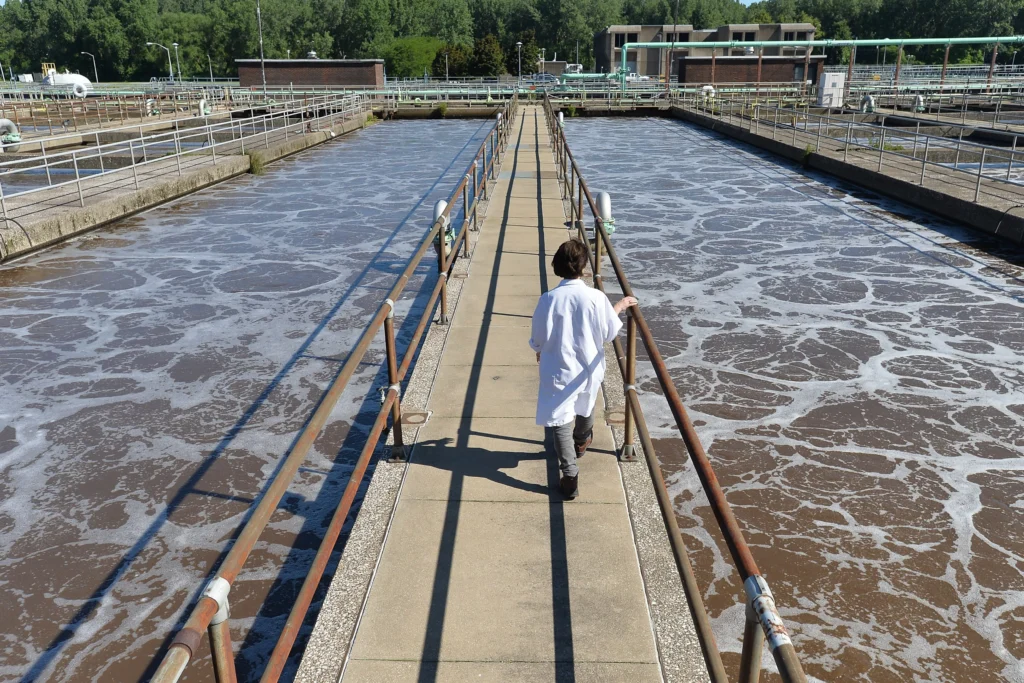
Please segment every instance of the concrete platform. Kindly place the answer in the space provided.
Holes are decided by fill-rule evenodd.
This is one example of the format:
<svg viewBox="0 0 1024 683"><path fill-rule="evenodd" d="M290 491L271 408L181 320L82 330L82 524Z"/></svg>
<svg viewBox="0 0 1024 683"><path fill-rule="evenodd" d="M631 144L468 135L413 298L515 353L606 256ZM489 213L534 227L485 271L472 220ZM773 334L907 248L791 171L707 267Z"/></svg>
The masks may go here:
<svg viewBox="0 0 1024 683"><path fill-rule="evenodd" d="M524 107L497 183L452 322L429 401L430 420L420 431L342 678L346 681L578 680L597 681L662 681L662 674L612 433L598 413L593 447L581 461L581 497L567 503L553 489L559 473L534 417L537 382L537 362L528 344L530 318L539 294L560 282L549 269L550 253L568 237L557 181L544 172L555 169L540 107Z"/></svg>

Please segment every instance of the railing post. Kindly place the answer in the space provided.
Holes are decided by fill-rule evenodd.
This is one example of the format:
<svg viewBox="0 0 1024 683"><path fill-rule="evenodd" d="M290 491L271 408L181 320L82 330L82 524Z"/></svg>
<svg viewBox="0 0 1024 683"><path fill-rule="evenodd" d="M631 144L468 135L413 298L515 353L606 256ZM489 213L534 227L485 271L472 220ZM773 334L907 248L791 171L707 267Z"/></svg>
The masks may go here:
<svg viewBox="0 0 1024 683"><path fill-rule="evenodd" d="M1006 176L1006 180L1009 181L1011 177L1011 173L1015 154L1017 147L1018 136L1014 136Z"/></svg>
<svg viewBox="0 0 1024 683"><path fill-rule="evenodd" d="M774 121L773 125L772 138L774 140L776 139L778 123L779 113L779 109L776 105Z"/></svg>
<svg viewBox="0 0 1024 683"><path fill-rule="evenodd" d="M45 148L45 140L40 142L41 151L44 162L44 166L46 171L47 181L48 186L52 185L51 175L50 168L47 158Z"/></svg>
<svg viewBox="0 0 1024 683"><path fill-rule="evenodd" d="M389 298L385 303L390 307L384 323L389 389L396 391L396 397L392 405L392 431L393 437L392 452L388 462L404 462L406 458L406 452L402 433L401 390L398 372L397 352L394 328L394 302ZM442 253L444 247L442 241Z"/></svg>
<svg viewBox="0 0 1024 683"><path fill-rule="evenodd" d="M926 146L924 152L924 157L922 160L922 167L920 180L919 185L923 185L925 177L929 150L930 146L930 137L926 139Z"/></svg>
<svg viewBox="0 0 1024 683"><path fill-rule="evenodd" d="M212 155L213 164L216 165L217 162L215 146L215 142L212 133L212 127L208 126L207 128L208 134L208 138Z"/></svg>
<svg viewBox="0 0 1024 683"><path fill-rule="evenodd" d="M95 135L97 150L99 157L99 161L101 173L105 172L101 147L98 131Z"/></svg>
<svg viewBox="0 0 1024 683"><path fill-rule="evenodd" d="M139 182L137 172L137 167L134 155L133 141L129 138L130 161L133 173L135 188L137 191L139 188Z"/></svg>
<svg viewBox="0 0 1024 683"><path fill-rule="evenodd" d="M5 201L2 185L0 185L0 211L4 220L5 226L6 227L8 216L6 204L6 199Z"/></svg>
<svg viewBox="0 0 1024 683"><path fill-rule="evenodd" d="M180 134L176 129L173 134L175 145L175 157L178 175L181 176L182 175L181 164L181 154L182 156L181 147Z"/></svg>
<svg viewBox="0 0 1024 683"><path fill-rule="evenodd" d="M977 178L976 188L974 200L975 202L979 201L982 177L983 172L987 153L987 148L983 149L981 161L979 167Z"/></svg>
<svg viewBox="0 0 1024 683"><path fill-rule="evenodd" d="M79 168L77 160L77 154L73 152L72 156L75 173L78 192L80 199L80 205L84 208L84 197L82 188L80 175Z"/></svg>
<svg viewBox="0 0 1024 683"><path fill-rule="evenodd" d="M746 606L739 676L738 683L758 683L761 667L761 660L764 635L758 618L749 602Z"/></svg>
<svg viewBox="0 0 1024 683"><path fill-rule="evenodd" d="M624 390L625 410L624 436L621 460L631 462L637 460L634 449L634 418L630 396L631 391L636 396L635 383L636 361L636 325L632 312L627 312L626 327L627 334L626 345L626 373Z"/></svg>
<svg viewBox="0 0 1024 683"><path fill-rule="evenodd" d="M879 159L877 169L880 173L882 167L885 143L886 130L883 123L882 131L879 146Z"/></svg>
<svg viewBox="0 0 1024 683"><path fill-rule="evenodd" d="M467 172L464 177L464 181L462 194L464 218L462 231L466 233L463 239L463 256L468 258L468 246L469 242L468 235L468 231L470 224L469 181L470 183L470 176Z"/></svg>
<svg viewBox="0 0 1024 683"><path fill-rule="evenodd" d="M844 148L844 152L843 161L845 162L847 161L849 148L852 143L852 135L853 119L848 123L848 131L847 135L846 144Z"/></svg>
<svg viewBox="0 0 1024 683"><path fill-rule="evenodd" d="M480 200L478 176L478 162L474 161L472 165L473 195L473 212L472 229L475 231L479 231L480 227L478 217L478 212Z"/></svg>

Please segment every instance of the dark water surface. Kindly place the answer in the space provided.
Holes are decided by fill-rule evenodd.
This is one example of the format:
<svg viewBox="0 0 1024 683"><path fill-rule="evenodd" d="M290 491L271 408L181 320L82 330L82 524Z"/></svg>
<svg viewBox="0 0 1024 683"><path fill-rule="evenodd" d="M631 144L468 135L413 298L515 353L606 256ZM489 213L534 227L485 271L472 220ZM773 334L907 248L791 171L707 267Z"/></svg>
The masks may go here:
<svg viewBox="0 0 1024 683"><path fill-rule="evenodd" d="M460 179L491 122L427 122L380 124L268 168L265 177L247 176L0 267L0 666L0 680L125 681L140 679L313 409L322 393L430 224L433 201L447 195ZM379 405L376 394L364 400L378 378L379 344L342 399L231 593L233 640L247 644L240 676L267 656L290 606L285 598L258 612L265 594L290 595L299 586ZM434 268L422 266L399 308L398 322L429 293ZM208 660L190 672L187 680L213 680ZM399 334L409 336L414 319Z"/></svg>
<svg viewBox="0 0 1024 683"><path fill-rule="evenodd" d="M785 164L711 133L679 122L654 119L567 119L567 135L592 190L611 192L618 231L613 238L675 380L762 571L770 581L808 674L826 681L940 681L963 683L1024 680L1024 273L1024 254L936 218ZM731 671L736 672L742 627L741 587L691 469L648 365L641 378L648 421L658 428L661 457L719 639Z"/></svg>

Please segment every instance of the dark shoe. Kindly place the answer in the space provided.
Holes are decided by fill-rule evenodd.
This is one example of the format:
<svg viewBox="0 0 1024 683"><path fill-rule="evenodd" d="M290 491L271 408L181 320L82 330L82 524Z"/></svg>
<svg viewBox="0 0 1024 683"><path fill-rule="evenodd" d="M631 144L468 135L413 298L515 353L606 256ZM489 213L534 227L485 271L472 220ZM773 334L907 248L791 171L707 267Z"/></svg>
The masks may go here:
<svg viewBox="0 0 1024 683"><path fill-rule="evenodd" d="M562 494L566 499L574 499L579 495L578 488L578 476L561 476L559 488Z"/></svg>
<svg viewBox="0 0 1024 683"><path fill-rule="evenodd" d="M582 458L585 454L588 448L591 444L593 440L593 434L592 432L583 443L576 443L575 446L576 455L577 459Z"/></svg>

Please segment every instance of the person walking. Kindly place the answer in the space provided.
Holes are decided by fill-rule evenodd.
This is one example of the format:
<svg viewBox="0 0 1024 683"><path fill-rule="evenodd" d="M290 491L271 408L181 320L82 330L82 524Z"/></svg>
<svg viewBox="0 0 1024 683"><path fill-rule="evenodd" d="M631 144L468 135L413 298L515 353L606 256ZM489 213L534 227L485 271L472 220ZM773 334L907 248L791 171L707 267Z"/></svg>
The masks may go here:
<svg viewBox="0 0 1024 683"><path fill-rule="evenodd" d="M540 375L536 417L538 425L545 427L546 442L553 442L561 473L559 488L563 496L570 500L578 496L578 459L584 455L593 438L593 411L605 370L604 345L614 339L623 325L618 316L627 308L637 304L635 297L625 297L613 306L605 294L589 286L580 279L588 263L589 246L577 239L572 239L560 245L552 260L553 271L563 280L556 288L541 295L533 315L530 345L537 355Z"/></svg>

